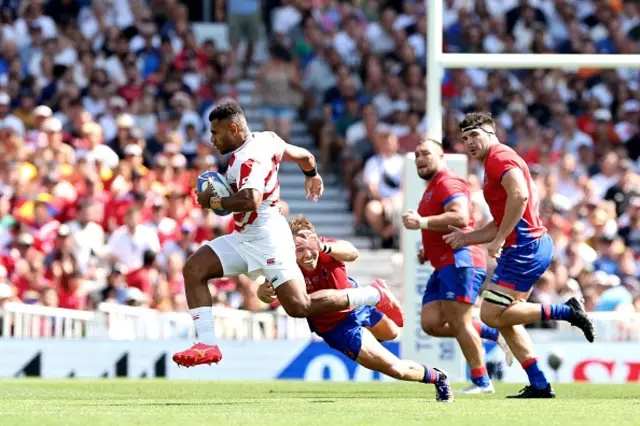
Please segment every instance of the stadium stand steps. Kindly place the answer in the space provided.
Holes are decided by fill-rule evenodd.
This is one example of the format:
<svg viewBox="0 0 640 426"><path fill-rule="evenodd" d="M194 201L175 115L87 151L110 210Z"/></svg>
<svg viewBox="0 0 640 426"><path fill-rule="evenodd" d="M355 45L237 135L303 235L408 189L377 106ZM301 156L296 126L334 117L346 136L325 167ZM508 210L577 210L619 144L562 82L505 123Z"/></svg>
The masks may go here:
<svg viewBox="0 0 640 426"><path fill-rule="evenodd" d="M302 213L306 215L314 224L319 234L329 237L348 239L360 249L371 247L371 238L354 236L353 215L348 211L346 193L339 179L331 175L324 176L325 192L321 199L316 205L305 199L304 184L304 177L295 164L289 163L282 163L280 171L281 198L289 204L291 215ZM244 80L238 83L239 101L245 108L245 112L251 128L257 131L263 130L262 116L260 112L251 108L254 85L253 81ZM308 134L306 124L297 119L292 126L290 139L288 142L308 149L317 155L317 151L312 137ZM256 74L253 68L249 73L252 78Z"/></svg>
<svg viewBox="0 0 640 426"><path fill-rule="evenodd" d="M347 273L361 285L368 285L376 279L382 279L388 282L396 296L402 299L402 256L398 251L392 250L381 250L359 249L359 257L357 261L347 266Z"/></svg>

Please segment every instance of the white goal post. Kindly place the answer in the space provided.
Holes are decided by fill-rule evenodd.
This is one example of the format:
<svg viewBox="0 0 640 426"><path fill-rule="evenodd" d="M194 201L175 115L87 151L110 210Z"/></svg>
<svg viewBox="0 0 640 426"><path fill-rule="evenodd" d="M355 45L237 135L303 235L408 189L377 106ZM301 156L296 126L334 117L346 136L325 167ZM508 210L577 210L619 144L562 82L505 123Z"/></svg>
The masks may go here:
<svg viewBox="0 0 640 426"><path fill-rule="evenodd" d="M427 2L427 19L428 25L427 46L427 128L429 137L442 141L441 84L446 68L522 69L550 69L588 67L603 69L628 68L640 68L640 55L578 54L465 54L442 53L443 33L443 0L432 0ZM453 381L465 380L465 373L466 364L457 345L452 343L449 339L431 339L420 330L420 320L421 293L430 275L431 267L418 265L415 254L420 242L420 232L403 230L401 236L403 257L404 297L406 320L401 342L401 356L429 365L442 367L448 371ZM425 187L415 170L413 155L408 155L406 159L403 188L404 196L404 212L408 209L416 209ZM447 164L462 176L467 176L467 159L465 155L447 155Z"/></svg>

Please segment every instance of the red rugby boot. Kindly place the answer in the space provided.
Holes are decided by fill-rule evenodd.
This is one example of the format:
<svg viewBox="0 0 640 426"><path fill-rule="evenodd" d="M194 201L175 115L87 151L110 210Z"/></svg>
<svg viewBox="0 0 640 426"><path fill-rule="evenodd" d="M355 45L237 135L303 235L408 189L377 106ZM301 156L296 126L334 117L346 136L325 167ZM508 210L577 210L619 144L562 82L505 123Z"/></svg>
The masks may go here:
<svg viewBox="0 0 640 426"><path fill-rule="evenodd" d="M374 287L380 292L380 300L375 307L388 317L399 327L403 327L404 323L404 314L401 306L397 298L393 294L387 283L383 280L378 279L371 284Z"/></svg>
<svg viewBox="0 0 640 426"><path fill-rule="evenodd" d="M222 358L222 354L217 345L209 345L202 343L196 343L190 348L184 351L174 354L172 358L174 362L180 366L189 367L206 364L210 365L213 363L218 363Z"/></svg>

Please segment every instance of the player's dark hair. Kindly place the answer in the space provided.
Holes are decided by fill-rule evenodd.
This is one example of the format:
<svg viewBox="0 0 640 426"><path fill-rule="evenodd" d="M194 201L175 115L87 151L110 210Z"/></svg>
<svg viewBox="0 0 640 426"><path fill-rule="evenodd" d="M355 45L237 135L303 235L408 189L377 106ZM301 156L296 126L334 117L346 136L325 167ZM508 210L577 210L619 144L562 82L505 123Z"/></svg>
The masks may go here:
<svg viewBox="0 0 640 426"><path fill-rule="evenodd" d="M238 103L233 101L222 103L216 107L210 112L209 117L209 122L216 120L223 121L235 118L235 117L244 116L244 112L242 108Z"/></svg>
<svg viewBox="0 0 640 426"><path fill-rule="evenodd" d="M310 220L305 216L300 214L292 218L289 222L290 228L293 235L294 235L301 231L310 231L316 233L315 229L312 224Z"/></svg>
<svg viewBox="0 0 640 426"><path fill-rule="evenodd" d="M481 127L486 124L489 124L495 133L496 128L496 124L493 118L491 113L485 112L473 112L465 115L465 116L459 123L459 130L463 131L468 128Z"/></svg>

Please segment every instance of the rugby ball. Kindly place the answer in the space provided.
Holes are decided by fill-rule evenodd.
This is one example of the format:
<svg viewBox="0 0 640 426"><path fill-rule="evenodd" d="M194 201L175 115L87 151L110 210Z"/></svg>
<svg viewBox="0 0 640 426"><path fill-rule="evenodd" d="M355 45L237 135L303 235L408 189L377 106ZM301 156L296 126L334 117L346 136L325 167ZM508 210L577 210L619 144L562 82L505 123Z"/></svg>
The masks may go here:
<svg viewBox="0 0 640 426"><path fill-rule="evenodd" d="M215 171L205 171L198 176L197 181L197 188L199 192L206 190L210 185L213 189L213 195L216 197L222 198L231 196L233 193L231 188L226 180L225 176ZM224 210L218 210L212 209L216 215L223 216L230 214L231 212Z"/></svg>

